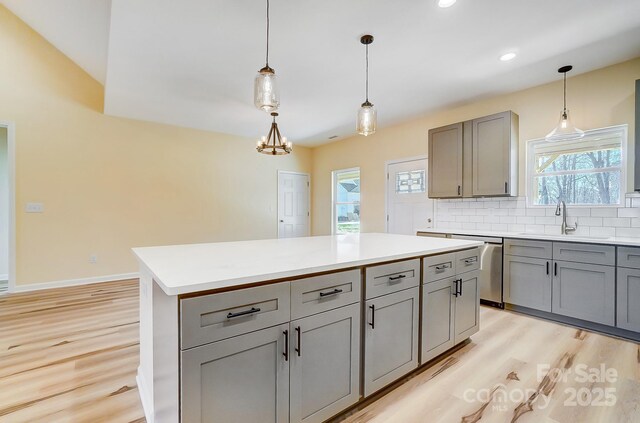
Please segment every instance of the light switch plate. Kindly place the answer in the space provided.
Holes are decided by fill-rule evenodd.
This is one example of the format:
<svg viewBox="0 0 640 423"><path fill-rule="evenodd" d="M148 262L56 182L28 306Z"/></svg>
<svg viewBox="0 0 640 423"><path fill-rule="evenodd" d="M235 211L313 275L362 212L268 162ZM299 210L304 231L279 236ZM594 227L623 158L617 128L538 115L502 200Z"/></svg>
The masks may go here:
<svg viewBox="0 0 640 423"><path fill-rule="evenodd" d="M43 203L27 203L26 208L26 212L29 213L40 213L44 212L44 207Z"/></svg>

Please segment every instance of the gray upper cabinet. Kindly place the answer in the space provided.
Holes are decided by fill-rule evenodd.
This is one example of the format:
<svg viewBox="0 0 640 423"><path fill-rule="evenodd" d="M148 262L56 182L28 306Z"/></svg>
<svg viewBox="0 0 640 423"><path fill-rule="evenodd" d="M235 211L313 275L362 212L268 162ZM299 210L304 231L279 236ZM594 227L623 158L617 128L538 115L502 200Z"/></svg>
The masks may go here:
<svg viewBox="0 0 640 423"><path fill-rule="evenodd" d="M348 306L325 312L291 322L290 329L291 336L290 347L290 422L321 423L357 402L360 396L359 384L360 356L360 321L361 307L359 302Z"/></svg>
<svg viewBox="0 0 640 423"><path fill-rule="evenodd" d="M537 310L551 312L552 287L551 264L551 260L532 257L526 257L505 255L503 260L504 302L511 304L526 307Z"/></svg>
<svg viewBox="0 0 640 423"><path fill-rule="evenodd" d="M473 142L472 159L473 166L472 191L473 196L512 196L517 195L518 127L518 116L512 112L508 111L472 120L473 133L472 138Z"/></svg>
<svg viewBox="0 0 640 423"><path fill-rule="evenodd" d="M382 296L366 301L365 306L365 317L364 392L365 396L370 395L411 371L418 366L418 340L419 288L415 287L391 294Z"/></svg>
<svg viewBox="0 0 640 423"><path fill-rule="evenodd" d="M463 173L463 123L459 123L429 130L428 196L431 198L449 198L462 197Z"/></svg>
<svg viewBox="0 0 640 423"><path fill-rule="evenodd" d="M517 196L518 180L518 115L510 111L500 113L468 121L429 130L429 187L428 194L430 198L481 197L486 196Z"/></svg>
<svg viewBox="0 0 640 423"><path fill-rule="evenodd" d="M552 312L557 314L611 326L615 326L615 267L611 266L597 265L559 261L554 261L552 307Z"/></svg>
<svg viewBox="0 0 640 423"><path fill-rule="evenodd" d="M289 364L286 347L289 325L285 324L201 346L181 352L181 423L253 422L276 423L285 423L289 421Z"/></svg>
<svg viewBox="0 0 640 423"><path fill-rule="evenodd" d="M640 332L640 269L623 268L619 267L617 277L617 327L628 330Z"/></svg>

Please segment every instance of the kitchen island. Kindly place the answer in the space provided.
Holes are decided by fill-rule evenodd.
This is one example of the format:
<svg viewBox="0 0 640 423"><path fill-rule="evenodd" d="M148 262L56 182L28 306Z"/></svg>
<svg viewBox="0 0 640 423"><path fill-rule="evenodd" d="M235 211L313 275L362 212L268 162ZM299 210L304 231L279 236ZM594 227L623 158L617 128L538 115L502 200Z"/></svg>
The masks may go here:
<svg viewBox="0 0 640 423"><path fill-rule="evenodd" d="M140 263L140 364L137 380L147 422L255 421L268 422L321 422L344 410L463 341L478 330L478 294L479 242L375 233L139 248L133 250Z"/></svg>

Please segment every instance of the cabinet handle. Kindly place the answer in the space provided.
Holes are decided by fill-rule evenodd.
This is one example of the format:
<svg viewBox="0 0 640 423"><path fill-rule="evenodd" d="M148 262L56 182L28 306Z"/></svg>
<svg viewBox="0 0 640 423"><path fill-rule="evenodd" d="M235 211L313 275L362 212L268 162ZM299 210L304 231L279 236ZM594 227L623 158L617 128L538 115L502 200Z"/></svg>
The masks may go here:
<svg viewBox="0 0 640 423"><path fill-rule="evenodd" d="M462 296L463 294L463 281L462 279L458 279L459 283L459 295Z"/></svg>
<svg viewBox="0 0 640 423"><path fill-rule="evenodd" d="M375 321L375 307L374 305L370 305L369 307L371 310L371 321L372 322L368 323L372 328L372 329L376 328L374 327Z"/></svg>
<svg viewBox="0 0 640 423"><path fill-rule="evenodd" d="M461 187L462 186L458 185L458 196L462 195L461 194Z"/></svg>
<svg viewBox="0 0 640 423"><path fill-rule="evenodd" d="M557 276L557 262L554 262L554 276Z"/></svg>
<svg viewBox="0 0 640 423"><path fill-rule="evenodd" d="M456 279L453 281L455 284L454 294L452 294L456 297L458 297L458 279Z"/></svg>
<svg viewBox="0 0 640 423"><path fill-rule="evenodd" d="M301 329L299 326L295 328L295 330L297 334L298 344L297 348L295 348L295 350L299 358L301 355Z"/></svg>
<svg viewBox="0 0 640 423"><path fill-rule="evenodd" d="M390 282L391 281L395 281L400 280L407 277L406 276L405 274L404 274L399 275L394 277L389 277Z"/></svg>
<svg viewBox="0 0 640 423"><path fill-rule="evenodd" d="M328 292L322 292L319 294L321 298L327 296L334 295L343 292L343 290L341 289L337 289L337 288L332 291Z"/></svg>
<svg viewBox="0 0 640 423"><path fill-rule="evenodd" d="M435 266L436 271L442 271L450 267L450 265L448 264L444 264L440 266Z"/></svg>
<svg viewBox="0 0 640 423"><path fill-rule="evenodd" d="M288 360L289 341L288 330L284 330L283 332L285 339L285 343L283 355L285 357L285 361L289 361Z"/></svg>
<svg viewBox="0 0 640 423"><path fill-rule="evenodd" d="M227 314L227 319L243 316L259 312L262 310L259 308L252 307L251 309L235 313L231 313L231 312Z"/></svg>
<svg viewBox="0 0 640 423"><path fill-rule="evenodd" d="M477 262L477 257L474 257L466 259L465 258L464 263L467 265Z"/></svg>
<svg viewBox="0 0 640 423"><path fill-rule="evenodd" d="M505 182L505 194L509 193L508 192L508 182Z"/></svg>
<svg viewBox="0 0 640 423"><path fill-rule="evenodd" d="M548 260L546 263L546 274L549 275L550 270L550 268L549 270L550 265Z"/></svg>

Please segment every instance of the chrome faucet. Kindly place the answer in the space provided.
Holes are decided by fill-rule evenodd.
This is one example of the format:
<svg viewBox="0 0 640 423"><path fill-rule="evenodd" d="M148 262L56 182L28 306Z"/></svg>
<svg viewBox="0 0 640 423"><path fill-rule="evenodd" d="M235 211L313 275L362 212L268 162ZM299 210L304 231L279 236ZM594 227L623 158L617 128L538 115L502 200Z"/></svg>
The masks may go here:
<svg viewBox="0 0 640 423"><path fill-rule="evenodd" d="M561 234L566 235L573 232L577 230L578 224L576 220L575 226L571 227L567 225L567 214L566 205L565 201L559 199L557 205L555 213L556 216L563 216L563 219L561 227Z"/></svg>

